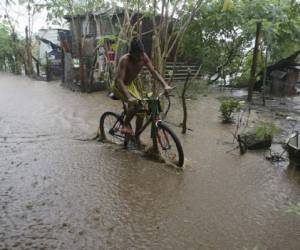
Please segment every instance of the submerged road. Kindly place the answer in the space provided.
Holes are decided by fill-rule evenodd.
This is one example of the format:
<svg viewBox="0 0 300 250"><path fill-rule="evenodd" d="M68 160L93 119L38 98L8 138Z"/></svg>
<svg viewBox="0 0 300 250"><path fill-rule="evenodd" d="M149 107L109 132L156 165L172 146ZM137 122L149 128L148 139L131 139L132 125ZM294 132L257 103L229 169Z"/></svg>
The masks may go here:
<svg viewBox="0 0 300 250"><path fill-rule="evenodd" d="M119 110L120 104L106 97L105 93L81 94L62 88L59 84L33 81L24 77L0 73L0 249L71 249L211 249L230 250L241 249L296 250L300 250L300 217L285 212L289 205L300 201L300 174L289 168L275 166L264 160L262 154L248 153L241 158L237 152L225 153L232 148L231 127L220 123L218 116L218 102L211 97L189 102L191 131L185 136L180 136L188 162L183 172L171 168L163 164L154 162L135 151L125 151L114 145L103 144L89 139L95 135L100 114L107 110ZM171 124L179 122L181 115L179 107L174 106L168 118Z"/></svg>

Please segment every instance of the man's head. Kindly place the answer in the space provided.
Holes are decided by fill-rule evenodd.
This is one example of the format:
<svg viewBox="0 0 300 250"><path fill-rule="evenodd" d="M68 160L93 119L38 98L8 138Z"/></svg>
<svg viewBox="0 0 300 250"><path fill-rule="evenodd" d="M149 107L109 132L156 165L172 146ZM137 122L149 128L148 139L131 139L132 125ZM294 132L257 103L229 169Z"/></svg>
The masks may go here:
<svg viewBox="0 0 300 250"><path fill-rule="evenodd" d="M144 47L142 42L137 38L133 38L130 45L130 49L129 53L131 58L133 59L131 60L137 61L141 58L141 54L142 56L144 52Z"/></svg>

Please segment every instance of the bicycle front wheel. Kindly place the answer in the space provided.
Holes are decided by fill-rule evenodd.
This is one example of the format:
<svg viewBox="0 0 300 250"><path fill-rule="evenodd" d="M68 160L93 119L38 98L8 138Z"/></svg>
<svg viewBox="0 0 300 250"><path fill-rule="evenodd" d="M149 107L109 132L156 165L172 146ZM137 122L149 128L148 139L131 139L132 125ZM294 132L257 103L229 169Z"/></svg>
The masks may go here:
<svg viewBox="0 0 300 250"><path fill-rule="evenodd" d="M163 157L168 161L180 167L182 167L184 163L184 155L181 143L180 142L176 135L167 125L162 122L158 122L157 127L157 131L156 136L157 140L158 148L162 156Z"/></svg>
<svg viewBox="0 0 300 250"><path fill-rule="evenodd" d="M123 121L121 116L115 113L111 112L106 112L101 116L100 120L100 124L99 126L102 139L116 144L120 144L124 143L125 139L125 136L120 131L123 126Z"/></svg>

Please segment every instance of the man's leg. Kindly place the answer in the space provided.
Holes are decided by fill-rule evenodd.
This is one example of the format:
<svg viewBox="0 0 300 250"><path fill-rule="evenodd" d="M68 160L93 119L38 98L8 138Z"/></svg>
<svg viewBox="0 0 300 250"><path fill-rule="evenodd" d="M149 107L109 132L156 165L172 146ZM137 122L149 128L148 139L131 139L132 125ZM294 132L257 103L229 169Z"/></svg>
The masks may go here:
<svg viewBox="0 0 300 250"><path fill-rule="evenodd" d="M130 123L133 118L139 110L139 109L138 105L134 105L136 104L132 105L129 106L128 104L128 106L124 122L124 128L123 132L126 133L131 133L131 134L133 133L131 127L130 128Z"/></svg>
<svg viewBox="0 0 300 250"><path fill-rule="evenodd" d="M137 115L136 118L136 126L135 133L136 135L138 131L142 128L144 120L144 116L140 115ZM145 145L142 140L141 141L140 135L136 137L136 138L138 145L143 146Z"/></svg>
<svg viewBox="0 0 300 250"><path fill-rule="evenodd" d="M139 105L134 105L133 107L129 108L128 108L124 123L125 131L124 131L125 133L128 132L132 133L132 131L129 125L132 118L136 115L136 123L135 134L142 128L144 120L144 116L142 115L136 114L142 109L144 108ZM138 145L141 146L145 146L145 142L144 144L139 135L138 137L137 135L136 140Z"/></svg>

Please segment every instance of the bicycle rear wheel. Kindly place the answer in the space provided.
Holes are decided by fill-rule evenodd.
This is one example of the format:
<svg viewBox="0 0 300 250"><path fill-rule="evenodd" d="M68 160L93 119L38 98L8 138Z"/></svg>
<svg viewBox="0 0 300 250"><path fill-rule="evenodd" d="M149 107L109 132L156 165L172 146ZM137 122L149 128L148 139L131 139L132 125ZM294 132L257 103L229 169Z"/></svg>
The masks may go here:
<svg viewBox="0 0 300 250"><path fill-rule="evenodd" d="M120 131L123 126L123 121L121 116L113 112L106 112L101 116L100 121L100 126L99 124L101 136L105 141L111 142L117 144L123 144L125 140L125 136Z"/></svg>
<svg viewBox="0 0 300 250"><path fill-rule="evenodd" d="M180 167L182 167L184 163L184 155L182 147L180 142L175 133L165 124L161 122L158 122L157 127L157 132L156 136L157 140L158 148L162 156L163 157L168 161Z"/></svg>

